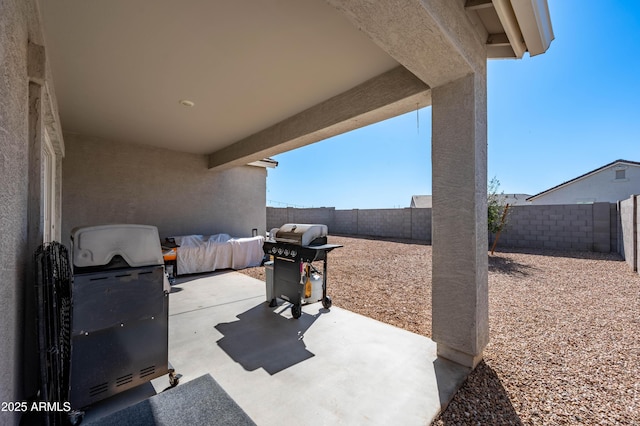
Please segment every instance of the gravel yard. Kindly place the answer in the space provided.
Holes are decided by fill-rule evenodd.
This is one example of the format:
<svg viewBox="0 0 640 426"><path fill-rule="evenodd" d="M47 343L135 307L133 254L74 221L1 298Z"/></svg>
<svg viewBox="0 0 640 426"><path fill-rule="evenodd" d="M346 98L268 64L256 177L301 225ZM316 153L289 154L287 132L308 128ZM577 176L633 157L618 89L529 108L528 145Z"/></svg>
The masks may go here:
<svg viewBox="0 0 640 426"><path fill-rule="evenodd" d="M472 373L444 412L434 421L434 425L501 424L640 424L640 275L631 271L619 256L590 253L517 250L489 255L489 292L491 339L485 351L485 359ZM329 243L343 244L345 248L334 250L329 257L328 290L334 305L430 337L431 331L431 246L412 242L330 236ZM264 267L239 271L264 280Z"/></svg>

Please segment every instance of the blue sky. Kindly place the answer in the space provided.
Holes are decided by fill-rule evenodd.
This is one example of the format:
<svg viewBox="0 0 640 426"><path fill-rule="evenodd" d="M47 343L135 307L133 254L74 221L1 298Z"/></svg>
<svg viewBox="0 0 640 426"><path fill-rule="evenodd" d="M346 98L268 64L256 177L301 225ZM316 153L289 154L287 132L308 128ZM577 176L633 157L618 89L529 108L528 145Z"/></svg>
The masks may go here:
<svg viewBox="0 0 640 426"><path fill-rule="evenodd" d="M532 195L618 159L640 161L640 58L635 48L640 39L640 4L634 0L603 1L587 0L548 0L555 38L546 54L519 60L494 60L488 62L488 175L501 181L499 190L508 193L527 193ZM431 107L401 116L275 156L280 166L269 170L267 181L267 206L334 207L339 209L408 207L413 194L431 194Z"/></svg>

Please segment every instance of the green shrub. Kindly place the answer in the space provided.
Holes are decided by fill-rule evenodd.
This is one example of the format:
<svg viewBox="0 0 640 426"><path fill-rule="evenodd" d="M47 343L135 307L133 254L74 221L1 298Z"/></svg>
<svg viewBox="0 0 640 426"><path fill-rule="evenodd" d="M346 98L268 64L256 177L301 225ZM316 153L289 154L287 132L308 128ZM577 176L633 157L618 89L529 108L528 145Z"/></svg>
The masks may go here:
<svg viewBox="0 0 640 426"><path fill-rule="evenodd" d="M487 204L488 212L488 230L490 234L495 234L500 231L506 226L507 220L502 221L502 217L505 207L504 202L505 198L503 192L498 193L500 183L495 176L489 183L488 188L488 200Z"/></svg>

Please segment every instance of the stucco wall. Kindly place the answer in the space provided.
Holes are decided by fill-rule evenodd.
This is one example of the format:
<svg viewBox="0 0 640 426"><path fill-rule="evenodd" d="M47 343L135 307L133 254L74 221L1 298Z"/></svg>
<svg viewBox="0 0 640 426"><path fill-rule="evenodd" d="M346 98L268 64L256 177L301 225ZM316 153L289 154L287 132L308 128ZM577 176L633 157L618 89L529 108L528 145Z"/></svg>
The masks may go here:
<svg viewBox="0 0 640 426"><path fill-rule="evenodd" d="M0 247L0 302L0 370L4 373L0 390L0 401L5 402L24 400L26 396L23 384L23 379L24 305L24 290L31 284L28 267L32 253L28 242L29 135L29 90L28 63L28 42L43 44L36 6L31 0L0 0L0 80L0 233L2 240ZM20 414L0 410L0 424L15 424Z"/></svg>
<svg viewBox="0 0 640 426"><path fill-rule="evenodd" d="M636 195L635 216L635 240L634 253L635 265L631 268L640 274L640 225L639 227L640 221L640 209L638 206L638 195Z"/></svg>
<svg viewBox="0 0 640 426"><path fill-rule="evenodd" d="M18 370L18 337L15 332L19 329L20 300L19 289L25 285L25 267L27 252L27 219L28 121L28 82L26 74L26 62L28 31L24 7L16 0L0 2L0 67L0 116L0 167L2 183L0 193L0 231L3 241L0 247L0 272L2 279L0 286L0 299L2 303L0 316L0 367L5 374L3 384L0 388L0 401L17 401ZM0 412L0 424L11 424L12 413Z"/></svg>
<svg viewBox="0 0 640 426"><path fill-rule="evenodd" d="M640 224L640 209L638 206L638 202L637 198L640 197L636 195L635 216L635 242L634 253L635 265L631 268L636 271L640 274L640 226L637 225Z"/></svg>
<svg viewBox="0 0 640 426"><path fill-rule="evenodd" d="M571 204L589 202L601 202L616 203L621 200L627 199L632 194L638 193L640 186L640 166L628 165L624 165L626 178L625 179L615 180L617 167L612 166L585 178L543 195L536 199L530 202L535 205L564 204Z"/></svg>
<svg viewBox="0 0 640 426"><path fill-rule="evenodd" d="M62 242L68 245L71 230L75 227L111 223L137 223L157 226L161 238L178 235L227 233L237 237L251 236L252 228L257 228L259 234L264 235L266 228L266 171L263 167L243 166L216 173L208 170L207 156L182 153L140 145L120 143L72 134L65 134L66 156L63 162L63 221Z"/></svg>

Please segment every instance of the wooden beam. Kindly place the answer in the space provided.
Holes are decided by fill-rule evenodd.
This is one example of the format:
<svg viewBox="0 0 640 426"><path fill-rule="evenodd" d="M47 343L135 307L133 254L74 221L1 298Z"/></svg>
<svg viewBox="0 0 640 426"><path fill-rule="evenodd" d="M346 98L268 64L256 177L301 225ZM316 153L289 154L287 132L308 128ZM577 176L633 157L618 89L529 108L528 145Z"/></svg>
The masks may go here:
<svg viewBox="0 0 640 426"><path fill-rule="evenodd" d="M222 170L230 167L242 165L303 146L358 128L426 106L431 105L430 87L403 67L399 66L357 86L248 137L234 143L209 155L209 169Z"/></svg>

